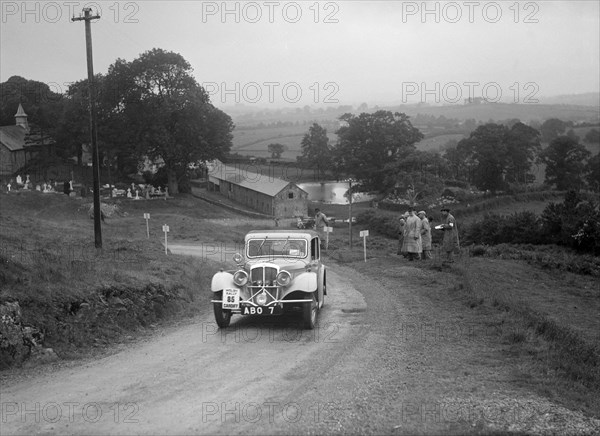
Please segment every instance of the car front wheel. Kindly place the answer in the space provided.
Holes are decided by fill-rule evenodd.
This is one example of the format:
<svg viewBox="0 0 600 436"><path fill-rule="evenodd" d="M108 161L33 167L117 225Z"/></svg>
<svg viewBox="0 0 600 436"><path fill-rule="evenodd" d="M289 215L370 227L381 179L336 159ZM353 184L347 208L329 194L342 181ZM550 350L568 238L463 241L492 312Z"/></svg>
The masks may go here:
<svg viewBox="0 0 600 436"><path fill-rule="evenodd" d="M222 308L222 303L213 303L214 314L217 325L221 328L227 328L230 324L232 314L230 310ZM214 294L215 299L220 300L222 299L222 290Z"/></svg>
<svg viewBox="0 0 600 436"><path fill-rule="evenodd" d="M304 328L311 330L315 328L317 318L318 308L318 304L315 297L315 293L306 293L306 298L312 299L310 300L312 301L303 303L303 318Z"/></svg>

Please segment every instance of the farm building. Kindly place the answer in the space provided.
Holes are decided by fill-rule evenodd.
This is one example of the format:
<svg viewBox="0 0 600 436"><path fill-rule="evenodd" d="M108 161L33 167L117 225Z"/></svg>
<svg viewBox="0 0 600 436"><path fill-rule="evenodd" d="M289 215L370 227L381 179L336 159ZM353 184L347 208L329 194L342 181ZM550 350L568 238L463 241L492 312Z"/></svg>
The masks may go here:
<svg viewBox="0 0 600 436"><path fill-rule="evenodd" d="M41 146L27 144L27 136L30 131L26 115L20 103L15 117L16 125L0 126L0 176L10 176L15 173L41 151ZM48 138L47 146L52 147L55 143ZM34 140L39 137L35 135L32 135Z"/></svg>
<svg viewBox="0 0 600 436"><path fill-rule="evenodd" d="M228 166L217 160L210 164L208 170L208 189L217 192L233 201L251 208L264 214L280 218L285 218L299 216L306 216L308 212L308 193L294 183L248 170L255 166L240 165Z"/></svg>

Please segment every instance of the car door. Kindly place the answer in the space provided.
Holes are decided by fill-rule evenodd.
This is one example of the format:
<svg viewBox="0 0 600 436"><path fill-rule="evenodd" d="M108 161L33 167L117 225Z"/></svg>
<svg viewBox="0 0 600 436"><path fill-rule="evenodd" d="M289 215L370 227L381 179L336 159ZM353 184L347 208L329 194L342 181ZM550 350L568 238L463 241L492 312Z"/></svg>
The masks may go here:
<svg viewBox="0 0 600 436"><path fill-rule="evenodd" d="M320 255L320 242L319 237L314 237L311 241L311 265L314 271L317 275L317 298L320 305L323 300L324 286L323 288L324 279L323 281L324 272L324 268L321 262Z"/></svg>

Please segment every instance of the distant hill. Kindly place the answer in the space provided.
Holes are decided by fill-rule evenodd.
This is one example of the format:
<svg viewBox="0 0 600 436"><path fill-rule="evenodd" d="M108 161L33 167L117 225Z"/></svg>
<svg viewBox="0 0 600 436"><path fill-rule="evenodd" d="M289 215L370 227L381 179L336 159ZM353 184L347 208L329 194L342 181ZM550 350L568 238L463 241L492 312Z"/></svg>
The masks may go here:
<svg viewBox="0 0 600 436"><path fill-rule="evenodd" d="M566 105L538 104L516 104L494 103L484 103L480 104L457 105L437 106L415 105L404 105L388 107L382 109L403 112L413 117L419 114L439 116L461 120L472 119L485 122L491 120L498 121L517 118L523 122L536 121L543 121L550 118L558 118L564 121L583 122L583 121L596 122L600 119L600 106Z"/></svg>
<svg viewBox="0 0 600 436"><path fill-rule="evenodd" d="M562 105L572 105L589 106L596 107L600 106L600 93L583 93L585 94L563 95L547 97L540 97L540 102L553 105L557 104Z"/></svg>

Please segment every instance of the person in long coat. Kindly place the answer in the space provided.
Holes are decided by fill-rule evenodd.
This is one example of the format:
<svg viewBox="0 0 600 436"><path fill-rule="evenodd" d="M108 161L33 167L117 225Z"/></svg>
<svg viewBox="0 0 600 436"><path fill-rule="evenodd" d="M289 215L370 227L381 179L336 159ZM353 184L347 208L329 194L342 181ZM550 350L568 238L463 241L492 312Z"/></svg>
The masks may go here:
<svg viewBox="0 0 600 436"><path fill-rule="evenodd" d="M404 241L404 229L406 222L405 223L404 215L401 215L398 226L398 242L397 255L404 255L403 249Z"/></svg>
<svg viewBox="0 0 600 436"><path fill-rule="evenodd" d="M446 254L446 261L450 263L454 261L453 256L454 252L459 252L460 248L459 241L457 225L455 219L448 208L442 208L441 212L444 222L441 226L444 231L442 246Z"/></svg>
<svg viewBox="0 0 600 436"><path fill-rule="evenodd" d="M409 211L409 215L406 220L405 231L405 236L406 250L408 254L408 258L411 262L415 259L419 259L422 251L422 245L421 232L422 226L421 221L415 214L415 209L411 208Z"/></svg>
<svg viewBox="0 0 600 436"><path fill-rule="evenodd" d="M431 231L431 227L425 211L419 211L417 215L421 220L422 226L421 234L422 242L422 260L431 259L432 257L431 253L432 247Z"/></svg>

